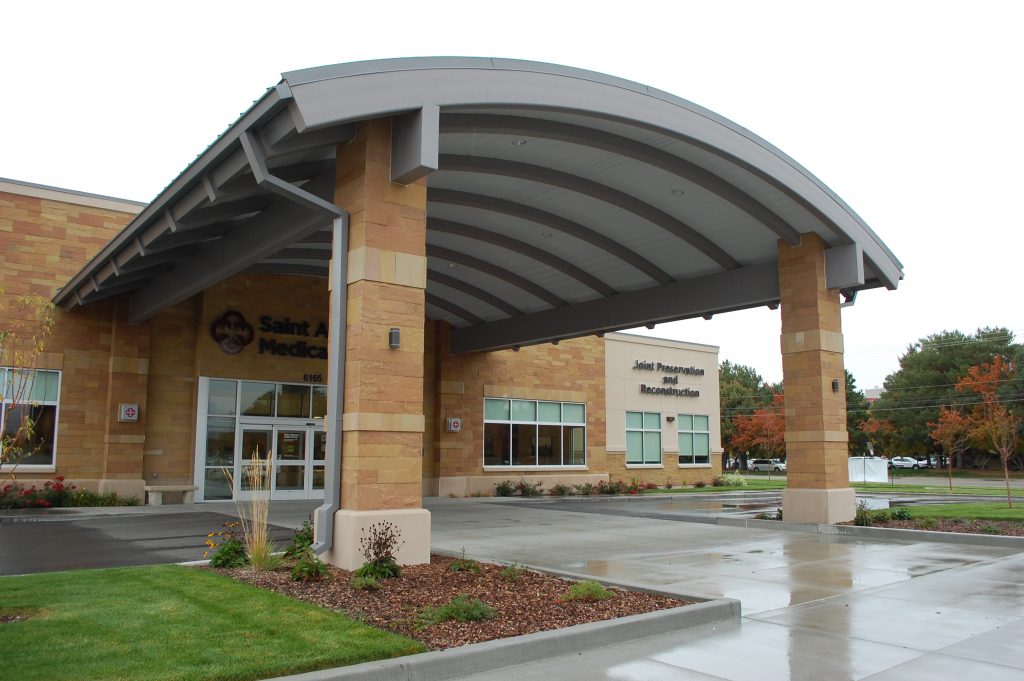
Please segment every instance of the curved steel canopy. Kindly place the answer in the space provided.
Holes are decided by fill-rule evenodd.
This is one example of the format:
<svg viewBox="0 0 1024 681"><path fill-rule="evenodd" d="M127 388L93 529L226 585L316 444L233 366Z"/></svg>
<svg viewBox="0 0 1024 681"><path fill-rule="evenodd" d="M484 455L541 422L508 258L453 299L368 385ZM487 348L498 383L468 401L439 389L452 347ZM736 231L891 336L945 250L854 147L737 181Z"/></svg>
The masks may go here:
<svg viewBox="0 0 1024 681"><path fill-rule="evenodd" d="M54 301L68 309L113 295L130 294L132 318L141 321L233 274L245 271L327 276L332 219L341 212L332 204L336 148L353 139L358 121L394 116L392 179L401 183L428 176L426 314L452 323L455 351L494 349L778 303L777 243L797 243L802 233L816 232L829 244L827 282L850 299L857 290L881 286L896 288L903 266L851 208L800 165L758 136L692 103L639 84L587 71L525 61L472 58L419 58L343 64L287 73L178 177L58 293Z"/></svg>

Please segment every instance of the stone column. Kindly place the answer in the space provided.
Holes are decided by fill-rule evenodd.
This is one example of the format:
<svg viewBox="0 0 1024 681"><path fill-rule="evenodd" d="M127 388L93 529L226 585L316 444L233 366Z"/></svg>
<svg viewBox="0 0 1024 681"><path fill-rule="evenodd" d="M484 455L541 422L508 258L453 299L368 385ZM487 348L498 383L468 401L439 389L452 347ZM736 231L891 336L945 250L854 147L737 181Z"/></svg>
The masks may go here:
<svg viewBox="0 0 1024 681"><path fill-rule="evenodd" d="M99 482L99 491L138 496L144 503L143 454L145 439L145 424L147 416L147 395L149 371L150 324L146 323L136 324L128 321L128 300L121 298L111 305L110 353L107 372L106 416L102 478ZM134 422L119 422L119 407L121 403L138 404L138 420Z"/></svg>
<svg viewBox="0 0 1024 681"><path fill-rule="evenodd" d="M354 569L365 561L358 540L375 524L386 520L398 526L403 543L396 556L401 564L429 563L430 513L421 507L422 494L424 337L424 295L426 283L426 183L423 179L406 186L390 182L391 120L377 120L361 123L355 141L337 148L335 204L349 212L346 354L341 477L341 510L335 513L334 544L326 559L344 569ZM400 348L389 348L389 331L399 329Z"/></svg>
<svg viewBox="0 0 1024 681"><path fill-rule="evenodd" d="M787 466L788 487L783 493L783 516L786 521L832 523L852 520L855 512L855 493L849 485L844 368L839 293L825 286L825 242L815 234L803 234L798 246L779 243L779 270L782 325L783 380L785 396Z"/></svg>

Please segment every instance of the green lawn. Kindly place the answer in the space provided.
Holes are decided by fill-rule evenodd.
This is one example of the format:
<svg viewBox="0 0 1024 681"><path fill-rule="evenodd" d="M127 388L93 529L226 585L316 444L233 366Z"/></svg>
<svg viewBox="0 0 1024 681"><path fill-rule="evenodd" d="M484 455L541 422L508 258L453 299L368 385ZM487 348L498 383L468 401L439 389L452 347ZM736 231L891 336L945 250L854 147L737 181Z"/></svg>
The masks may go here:
<svg viewBox="0 0 1024 681"><path fill-rule="evenodd" d="M983 520L1001 520L1024 521L1024 503L1016 503L1012 509L1007 507L1005 501L1001 503L972 503L912 506L906 507L914 518L961 518Z"/></svg>
<svg viewBox="0 0 1024 681"><path fill-rule="evenodd" d="M927 485L902 483L853 483L852 486L859 491L940 494L951 494L948 485L932 484ZM961 487L953 486L952 495L974 495L1000 497L1006 498L1006 487ZM1015 496L1024 496L1024 490L1017 488L1011 488L1011 493Z"/></svg>
<svg viewBox="0 0 1024 681"><path fill-rule="evenodd" d="M746 486L729 486L715 487L710 484L702 488L696 488L691 486L685 487L674 487L670 489L659 488L648 490L644 490L642 494L661 494L696 493L744 491L780 490L786 487L786 478L776 476L769 482L768 478L761 480L748 480Z"/></svg>
<svg viewBox="0 0 1024 681"><path fill-rule="evenodd" d="M0 614L24 612L35 613L30 620L0 624L0 640L3 644L2 677L21 681L70 679L195 680L244 680L265 678L422 652L421 643L360 624L330 611L267 592L203 570L172 566L78 571L0 578Z"/></svg>

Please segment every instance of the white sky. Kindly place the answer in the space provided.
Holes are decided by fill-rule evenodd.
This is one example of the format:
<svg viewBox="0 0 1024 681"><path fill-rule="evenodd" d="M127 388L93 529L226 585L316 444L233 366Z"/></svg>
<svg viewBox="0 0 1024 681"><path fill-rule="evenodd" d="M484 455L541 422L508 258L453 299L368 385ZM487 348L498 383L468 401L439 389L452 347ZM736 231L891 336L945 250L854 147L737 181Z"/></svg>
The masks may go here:
<svg viewBox="0 0 1024 681"><path fill-rule="evenodd" d="M713 110L764 137L816 174L866 220L904 264L906 278L897 292L869 291L843 312L848 366L862 389L880 384L909 342L944 329L1002 325L1024 336L1024 306L1019 302L1024 234L1024 134L1024 2L821 2L533 2L273 2L36 2L6 3L0 52L0 176L136 200L150 200L285 71L333 63L402 56L459 55L530 59L595 70L660 88ZM768 381L781 379L778 312L761 309L657 327L655 335L721 345L721 358L755 366Z"/></svg>

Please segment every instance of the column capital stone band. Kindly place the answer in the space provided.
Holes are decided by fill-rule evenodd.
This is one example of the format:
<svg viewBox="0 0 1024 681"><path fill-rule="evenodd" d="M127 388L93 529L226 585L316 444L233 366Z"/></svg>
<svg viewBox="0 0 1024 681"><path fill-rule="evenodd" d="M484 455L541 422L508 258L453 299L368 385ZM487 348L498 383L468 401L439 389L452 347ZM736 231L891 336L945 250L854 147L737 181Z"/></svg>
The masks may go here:
<svg viewBox="0 0 1024 681"><path fill-rule="evenodd" d="M427 260L425 256L365 246L361 246L348 251L348 272L347 283L351 284L365 280L422 289L426 289L426 278Z"/></svg>
<svg viewBox="0 0 1024 681"><path fill-rule="evenodd" d="M782 354L810 351L819 351L839 353L844 353L844 341L842 332L820 330L811 330L782 334L780 338Z"/></svg>
<svg viewBox="0 0 1024 681"><path fill-rule="evenodd" d="M786 443L795 442L848 442L849 437L847 431L825 431L821 430L811 431L799 431L787 430L785 433L785 439Z"/></svg>

